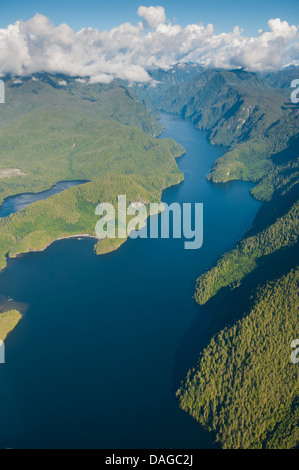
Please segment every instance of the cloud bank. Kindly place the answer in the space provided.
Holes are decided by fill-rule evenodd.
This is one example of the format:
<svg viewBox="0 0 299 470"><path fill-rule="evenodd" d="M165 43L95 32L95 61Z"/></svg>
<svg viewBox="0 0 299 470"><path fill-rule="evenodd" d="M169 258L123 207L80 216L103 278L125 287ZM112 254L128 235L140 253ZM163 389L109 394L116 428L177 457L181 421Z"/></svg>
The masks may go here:
<svg viewBox="0 0 299 470"><path fill-rule="evenodd" d="M199 23L189 25L185 27L167 21L164 7L149 7L139 6L137 13L141 19L136 26L128 22L109 30L85 28L77 32L64 23L56 27L48 18L38 13L31 19L25 22L20 20L4 29L0 29L0 75L9 74L20 76L27 76L38 72L61 73L73 76L88 77L91 82L108 82L116 78L132 81L146 82L150 80L147 70L157 67L168 68L176 62L196 62L208 67L232 68L243 67L249 70L271 70L286 65L299 63L298 27L278 18L268 20L268 31L259 31L258 37L246 37L238 25L231 32L216 34L212 24L205 26Z"/></svg>

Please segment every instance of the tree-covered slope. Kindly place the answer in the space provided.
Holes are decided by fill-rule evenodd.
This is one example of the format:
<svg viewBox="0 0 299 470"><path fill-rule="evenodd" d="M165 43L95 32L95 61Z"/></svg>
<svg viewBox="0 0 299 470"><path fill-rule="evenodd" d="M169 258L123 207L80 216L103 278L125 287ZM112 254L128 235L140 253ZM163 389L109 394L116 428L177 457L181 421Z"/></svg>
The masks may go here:
<svg viewBox="0 0 299 470"><path fill-rule="evenodd" d="M10 127L0 131L0 168L19 168L23 174L0 179L0 201L10 195L23 192L36 192L49 188L58 181L67 180L84 179L88 180L111 173L138 174L154 174L158 172L178 172L172 158L172 150L174 154L182 152L181 148L170 139L158 140L135 127L123 125L113 120L92 119L68 108L60 106L41 105L29 112Z"/></svg>
<svg viewBox="0 0 299 470"><path fill-rule="evenodd" d="M235 179L251 180L258 183L271 172L275 171L275 165L270 156L286 149L298 134L299 130L298 108L290 100L291 87L288 98L279 88L274 89L270 84L259 75L238 69L230 71L216 70L210 70L202 71L198 77L186 83L180 83L165 90L159 101L159 109L181 115L192 120L196 127L208 132L209 141L213 144L220 144L228 147L227 153L215 162L208 178L214 182L225 182ZM263 192L254 193L255 197L263 199L269 199L269 193L264 187Z"/></svg>
<svg viewBox="0 0 299 470"><path fill-rule="evenodd" d="M272 115L282 114L279 108L285 99L270 88L268 84L255 74L246 72L242 70L228 71L208 70L190 82L171 87L164 93L164 98L160 103L160 108L170 112L175 112L191 119L199 129L209 130L209 138L212 143L228 146L243 140L246 132L248 137L254 134L262 133L272 121ZM259 121L258 130L252 125ZM268 108L269 113L264 113L265 108Z"/></svg>
<svg viewBox="0 0 299 470"><path fill-rule="evenodd" d="M133 175L106 175L101 178L96 178L86 184L74 187L41 201L34 203L17 213L5 218L0 219L0 269L6 266L6 253L13 257L20 253L43 250L54 241L60 238L82 235L88 235L96 237L95 229L98 218L95 213L95 208L99 202L111 202L117 211L118 194L124 194L127 198L127 204L139 200L159 203L163 188L173 184L177 184L181 179L180 172L174 172L157 175L151 174L147 176ZM95 251L99 253L110 251L116 248L126 240L115 238L115 239L99 241Z"/></svg>
<svg viewBox="0 0 299 470"><path fill-rule="evenodd" d="M169 185L175 184L182 180L182 174L176 165L175 158L185 152L183 148L170 139L157 139L151 135L161 131L161 126L129 90L117 84L103 85L88 85L67 77L53 77L42 75L36 79L6 80L6 103L0 106L0 119L3 123L0 133L0 205L7 196L28 192L37 192L50 188L58 181L69 180L85 180L90 182L83 186L67 189L62 193L32 204L18 213L0 220L0 269L6 265L5 256L42 249L58 238L80 234L95 236L96 217L95 208L99 202L116 202L118 194L125 194L134 201L139 197L150 202L159 202L162 190ZM125 240L117 240L112 243L102 242L101 248L97 247L97 252L114 249Z"/></svg>
<svg viewBox="0 0 299 470"><path fill-rule="evenodd" d="M0 125L1 129L8 127L14 122L18 121L22 116L36 108L46 105L64 107L87 117L97 119L113 119L123 124L137 127L152 135L157 135L161 133L162 127L155 117L146 111L142 103L133 92L115 82L108 84L89 84L79 79L63 76L53 76L46 74L37 74L33 77L5 78L5 104L0 105Z"/></svg>
<svg viewBox="0 0 299 470"><path fill-rule="evenodd" d="M88 183L66 190L59 194L32 204L19 212L8 217L0 219L0 269L6 265L5 255L9 253L11 257L18 253L45 249L49 244L59 238L83 234L95 236L95 227L98 219L94 212L98 202L112 202L116 207L118 194L126 194L128 203L140 199L151 202L160 202L161 195L163 188L182 181L182 175L175 162L175 157L180 156L184 149L168 139L156 141L151 136L142 136L142 131L128 128L119 124L112 124L118 126L119 146L113 145L113 140L105 135L103 139L106 144L103 151L101 160L98 153L94 154L83 153L83 162L79 151L80 159L71 161L75 165L85 171L85 177L89 175L92 180ZM125 241L116 239L111 244L103 241L97 251L111 251ZM141 133L141 139L131 137L136 133Z"/></svg>
<svg viewBox="0 0 299 470"><path fill-rule="evenodd" d="M284 92L286 96L290 96L290 86L292 81L298 79L299 75L299 66L289 66L279 70L275 71L266 73L263 74L263 77L270 86L274 88L278 88Z"/></svg>
<svg viewBox="0 0 299 470"><path fill-rule="evenodd" d="M21 313L16 310L10 310L3 313L0 312L0 341L4 341L10 331L12 331L21 319Z"/></svg>
<svg viewBox="0 0 299 470"><path fill-rule="evenodd" d="M152 108L161 109L161 104L164 100L165 93L169 88L189 82L199 77L206 70L201 65L194 63L177 63L167 69L155 68L147 71L153 81L142 84L141 83L135 84L130 84L130 87L145 103L149 103ZM124 82L125 85L129 85L127 82Z"/></svg>
<svg viewBox="0 0 299 470"><path fill-rule="evenodd" d="M249 315L232 326L223 330L215 336L201 354L197 364L188 374L187 379L177 393L180 406L203 425L215 434L216 439L225 448L293 448L299 443L299 372L298 365L291 362L291 342L298 333L298 315L299 303L298 292L299 270L292 270L285 276L259 290Z"/></svg>
<svg viewBox="0 0 299 470"><path fill-rule="evenodd" d="M202 352L198 363L189 373L178 393L180 405L203 425L215 433L216 439L226 448L291 448L299 444L299 417L298 413L299 397L299 366L290 362L291 341L299 337L298 306L299 253L298 238L298 185L288 178L278 180L271 199L262 206L254 222L253 226L233 250L223 255L216 265L200 276L196 284L195 298L200 305L205 305L205 310L210 316L211 321L210 330L217 333Z"/></svg>
<svg viewBox="0 0 299 470"><path fill-rule="evenodd" d="M290 247L296 244L298 240L299 228L298 218L299 216L299 202L297 201L289 211L283 216L279 218L271 225L257 234L253 236L242 239L233 250L224 254L220 259L215 266L205 273L197 280L196 287L195 298L199 304L203 305L222 288L228 286L234 288L239 285L243 278L255 269L259 260L285 247Z"/></svg>

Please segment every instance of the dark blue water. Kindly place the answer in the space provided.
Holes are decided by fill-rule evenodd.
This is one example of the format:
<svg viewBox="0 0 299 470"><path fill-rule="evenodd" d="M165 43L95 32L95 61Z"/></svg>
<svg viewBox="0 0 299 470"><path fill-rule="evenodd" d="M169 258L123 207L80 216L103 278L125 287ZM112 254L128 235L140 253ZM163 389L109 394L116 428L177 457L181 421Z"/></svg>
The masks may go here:
<svg viewBox="0 0 299 470"><path fill-rule="evenodd" d="M93 253L94 240L61 240L50 246L45 252L26 255L11 262L9 266L0 276L0 293L29 304L29 309L14 331L6 340L6 364L0 366L0 447L25 448L51 447L56 448L208 448L214 446L212 439L189 415L179 409L174 392L207 339L208 316L192 299L195 279L225 251L231 248L251 224L260 204L249 195L250 184L238 182L224 185L213 185L205 181L212 164L224 151L209 145L204 134L194 129L191 123L165 114L162 120L165 130L164 136L173 137L187 149L186 155L178 159L178 165L185 175L185 182L163 192L164 202L204 202L204 244L200 250L184 250L184 241L176 239L129 239L118 251L99 257Z"/></svg>
<svg viewBox="0 0 299 470"><path fill-rule="evenodd" d="M77 180L75 181L65 181L59 182L49 189L38 193L24 193L9 197L5 199L3 203L0 207L0 217L6 217L11 214L15 213L29 205L40 200L46 199L67 189L81 184L86 183L86 180Z"/></svg>

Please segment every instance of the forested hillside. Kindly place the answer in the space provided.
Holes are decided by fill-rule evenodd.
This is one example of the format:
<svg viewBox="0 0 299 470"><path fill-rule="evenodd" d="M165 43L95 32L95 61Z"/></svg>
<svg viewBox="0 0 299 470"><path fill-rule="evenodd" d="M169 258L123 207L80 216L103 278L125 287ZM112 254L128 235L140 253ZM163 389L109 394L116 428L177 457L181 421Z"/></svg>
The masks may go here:
<svg viewBox="0 0 299 470"><path fill-rule="evenodd" d="M291 350L290 345L298 325L298 311L299 307L298 290L299 273L296 269L275 282L270 283L258 291L251 312L243 319L238 321L231 328L226 328L216 335L201 354L197 365L190 371L184 384L177 394L181 407L212 432L224 448L288 448L296 446L299 440L298 412L299 374L298 366L290 361Z"/></svg>
<svg viewBox="0 0 299 470"><path fill-rule="evenodd" d="M228 286L234 288L240 284L243 278L254 270L262 258L272 254L281 249L294 246L298 242L299 226L298 222L299 210L298 200L291 209L284 216L277 219L276 222L254 236L243 238L237 245L235 249L223 255L214 267L200 277L197 282L196 287L195 297L198 303L203 305L222 288Z"/></svg>
<svg viewBox="0 0 299 470"><path fill-rule="evenodd" d="M148 134L155 135L161 133L161 126L136 98L124 88L117 85L87 85L69 79L69 84L64 80L43 75L38 79L22 79L21 83L17 80L6 80L6 102L0 108L0 204L8 195L24 192L45 190L60 180L80 179L79 175L85 174L85 178L90 180L93 175L99 176L111 171L122 172L120 161L125 157L124 150L127 143L124 139L125 130L131 129L127 137L130 142L128 150L129 154L140 152L140 142L144 139L144 147L150 147ZM1 176L4 169L19 169L19 174L11 174L10 178ZM108 161L103 168L104 160L110 160L114 152L114 162L110 170ZM136 127L148 133L139 132ZM95 173L90 169L96 166Z"/></svg>
<svg viewBox="0 0 299 470"><path fill-rule="evenodd" d="M265 73L261 76L266 80L268 84L274 88L277 88L284 92L286 96L289 96L289 92L290 84L293 80L297 80L299 76L299 66L292 65L281 70L270 72Z"/></svg>
<svg viewBox="0 0 299 470"><path fill-rule="evenodd" d="M21 319L21 315L19 311L15 310L10 310L3 313L0 312L0 341L4 341L8 333L13 330L20 320Z"/></svg>
<svg viewBox="0 0 299 470"><path fill-rule="evenodd" d="M209 142L229 147L227 153L215 162L209 177L213 182L224 182L236 179L248 180L260 183L259 190L255 191L254 196L264 201L271 197L271 184L268 176L277 170L271 156L288 148L291 139L297 135L299 126L299 117L298 106L291 103L290 98L291 90L290 85L295 72L292 68L283 73L283 84L289 79L289 93L288 97L278 86L281 82L275 74L269 76L267 81L258 74L250 73L240 69L230 71L218 70L197 70L197 77L184 83L178 83L170 87L164 79L163 86L163 95L158 90L159 102L155 104L161 110L181 115L191 120L197 128L207 131ZM271 87L271 83L275 83L276 87ZM263 178L268 178L263 182Z"/></svg>
<svg viewBox="0 0 299 470"><path fill-rule="evenodd" d="M0 113L1 129L8 127L30 111L43 105L62 106L89 117L99 119L112 119L124 124L138 127L152 135L157 135L161 133L162 129L158 121L150 114L146 110L141 102L132 91L114 82L107 84L96 83L88 84L86 80L63 76L54 76L47 74L36 74L32 77L24 77L18 78L4 77L6 94L5 99L5 106L1 106Z"/></svg>
<svg viewBox="0 0 299 470"><path fill-rule="evenodd" d="M69 83L47 75L34 79L23 79L21 84L11 80L7 82L6 103L0 107L0 120L5 123L0 131L0 203L8 196L25 192L37 192L49 188L58 181L69 180L89 180L84 187L71 188L46 200L40 201L16 214L0 219L0 269L5 266L5 255L44 249L57 238L79 234L95 235L96 218L95 207L99 201L117 201L117 194L125 194L135 200L142 194L145 200L159 202L162 190L169 185L175 184L183 178L175 162L175 158L185 152L183 148L169 139L156 140L151 134L161 131L161 125L128 90L118 85L87 85L68 79ZM119 240L104 249L108 250L120 245Z"/></svg>

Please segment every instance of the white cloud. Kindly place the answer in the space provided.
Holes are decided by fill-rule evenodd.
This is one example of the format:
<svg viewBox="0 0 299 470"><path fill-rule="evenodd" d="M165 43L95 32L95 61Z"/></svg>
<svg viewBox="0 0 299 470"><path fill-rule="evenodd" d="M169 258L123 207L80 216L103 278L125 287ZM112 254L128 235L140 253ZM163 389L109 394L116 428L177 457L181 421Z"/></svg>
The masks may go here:
<svg viewBox="0 0 299 470"><path fill-rule="evenodd" d="M162 6L156 6L158 7L150 6L151 7L140 6L137 11L138 16L143 17L145 23L149 28L153 28L157 27L160 23L165 23L166 19L165 10Z"/></svg>
<svg viewBox="0 0 299 470"><path fill-rule="evenodd" d="M84 28L75 33L66 23L55 27L50 19L40 14L25 22L20 20L4 29L0 29L0 74L10 73L14 75L23 76L40 72L61 73L74 76L89 77L91 82L108 82L116 78L142 82L150 80L147 70L153 67L169 68L173 64L179 62L198 62L208 67L222 67L226 68L241 67L251 70L265 70L274 69L286 64L299 64L298 28L278 18L268 20L268 31L259 30L257 37L246 37L237 25L232 32L216 34L212 25L192 24L185 27L167 22L163 7L142 7L138 8L138 14L143 20L134 25L130 23L125 23L108 31L89 28Z"/></svg>
<svg viewBox="0 0 299 470"><path fill-rule="evenodd" d="M77 78L76 80L75 78L75 82L77 82L81 84L82 84L86 83L86 79L81 78Z"/></svg>

